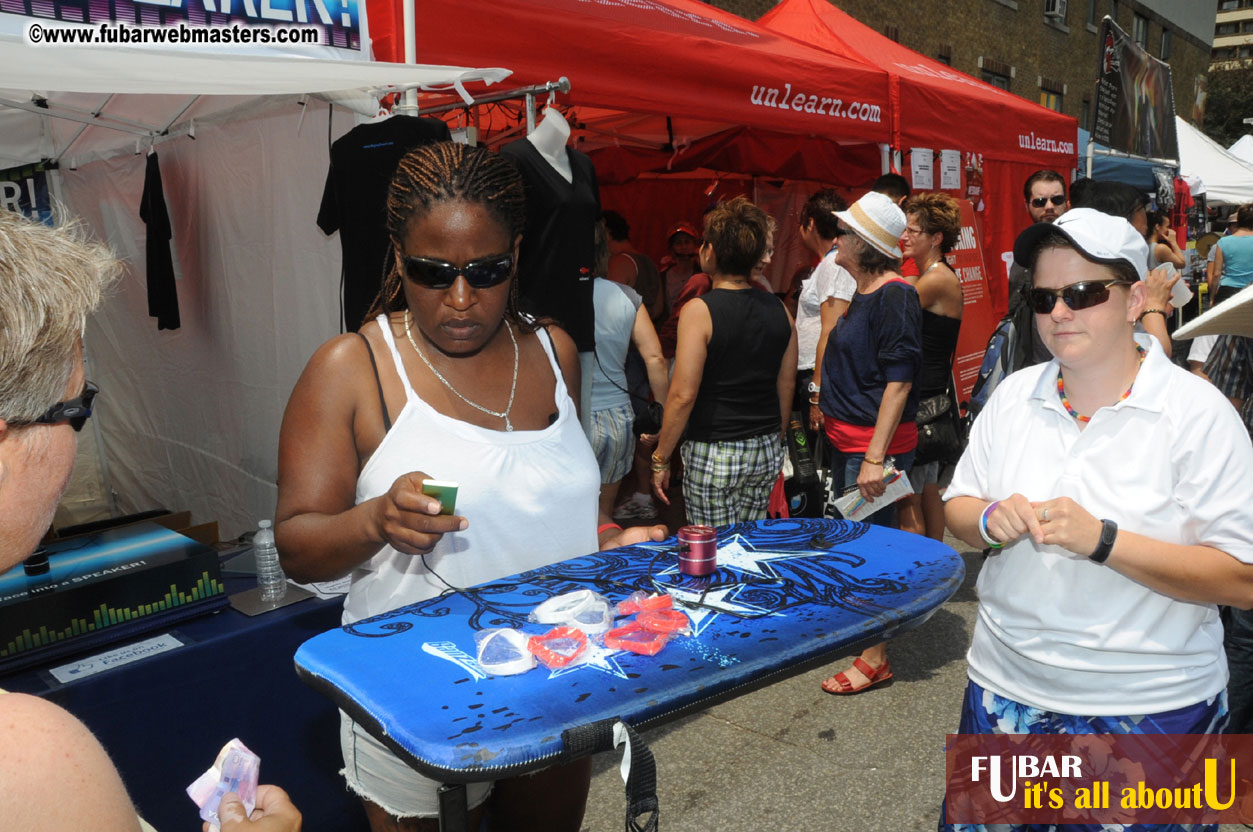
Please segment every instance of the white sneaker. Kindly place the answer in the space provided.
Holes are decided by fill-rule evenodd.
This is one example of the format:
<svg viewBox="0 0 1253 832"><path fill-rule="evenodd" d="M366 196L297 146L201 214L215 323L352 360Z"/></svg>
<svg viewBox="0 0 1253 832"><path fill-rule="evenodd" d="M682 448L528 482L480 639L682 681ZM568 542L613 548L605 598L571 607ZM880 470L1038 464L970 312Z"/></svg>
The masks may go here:
<svg viewBox="0 0 1253 832"><path fill-rule="evenodd" d="M644 502L639 501L632 498L627 500L616 508L613 513L614 520L635 521L651 521L657 518L658 512L651 499Z"/></svg>

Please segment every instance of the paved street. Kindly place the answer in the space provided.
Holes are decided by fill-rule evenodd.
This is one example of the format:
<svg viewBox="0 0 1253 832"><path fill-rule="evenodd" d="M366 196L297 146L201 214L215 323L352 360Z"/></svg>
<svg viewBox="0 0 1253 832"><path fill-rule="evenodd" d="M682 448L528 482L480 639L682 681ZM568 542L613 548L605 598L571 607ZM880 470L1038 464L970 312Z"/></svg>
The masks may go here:
<svg viewBox="0 0 1253 832"><path fill-rule="evenodd" d="M852 660L841 660L684 718L644 734L657 759L661 828L667 832L762 832L766 830L815 830L845 832L934 830L943 793L945 734L956 729L966 679L964 654L969 642L976 605L974 585L981 557L951 537L946 541L965 553L967 577L962 589L925 624L894 641L889 652L894 674L893 684L853 696L837 697L822 692L820 682ZM617 755L601 755L597 761L584 829L590 832L615 832L622 829L625 805Z"/></svg>

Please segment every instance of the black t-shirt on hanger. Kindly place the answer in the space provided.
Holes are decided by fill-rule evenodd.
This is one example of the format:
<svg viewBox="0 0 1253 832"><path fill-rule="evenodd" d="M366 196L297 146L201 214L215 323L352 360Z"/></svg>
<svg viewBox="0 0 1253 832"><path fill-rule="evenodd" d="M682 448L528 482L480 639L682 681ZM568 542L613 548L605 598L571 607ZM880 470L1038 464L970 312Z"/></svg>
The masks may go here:
<svg viewBox="0 0 1253 832"><path fill-rule="evenodd" d="M344 321L346 332L358 329L379 291L390 246L386 228L385 206L388 186L398 163L409 151L424 144L451 139L447 124L437 119L395 115L382 122L358 125L331 145L329 167L317 224L328 235L338 230L343 254L343 289Z"/></svg>
<svg viewBox="0 0 1253 832"><path fill-rule="evenodd" d="M527 139L522 139L505 146L500 152L518 166L526 185L526 223L521 247L519 269L519 290L525 311L555 319L570 335L581 352L591 351L595 347L593 298L594 244L594 226L601 213L596 173L590 159L578 150L566 148L574 180L568 183Z"/></svg>

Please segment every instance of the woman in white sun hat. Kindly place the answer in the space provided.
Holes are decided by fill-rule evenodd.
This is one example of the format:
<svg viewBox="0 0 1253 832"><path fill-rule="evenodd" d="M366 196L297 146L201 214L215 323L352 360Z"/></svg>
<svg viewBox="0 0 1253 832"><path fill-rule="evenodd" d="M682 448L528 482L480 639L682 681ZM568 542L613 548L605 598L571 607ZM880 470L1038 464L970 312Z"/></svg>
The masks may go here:
<svg viewBox="0 0 1253 832"><path fill-rule="evenodd" d="M1018 237L1013 256L1032 276L1027 298L1052 361L1022 370L1001 383L976 421L945 498L947 527L967 544L992 550L978 577L979 606L968 661L969 680L958 733L1217 733L1225 725L1227 670L1218 604L1253 607L1253 448L1237 414L1214 387L1171 363L1154 338L1133 332L1146 304L1146 242L1126 220L1089 209L1072 209L1053 224L1033 226Z"/></svg>
<svg viewBox="0 0 1253 832"><path fill-rule="evenodd" d="M916 290L899 275L901 252L898 244L906 226L906 217L890 197L872 191L836 216L848 232L842 238L836 262L854 276L858 287L841 323L830 333L822 362L819 404L830 449L833 484L840 489L856 485L868 500L884 494L884 467L890 462L903 474L909 473L917 443L916 415L918 398L915 382L921 366L922 312ZM866 649L850 668L824 681L822 688L833 695L857 693L892 679L884 643ZM868 518L872 524L896 526L896 507L887 506Z"/></svg>

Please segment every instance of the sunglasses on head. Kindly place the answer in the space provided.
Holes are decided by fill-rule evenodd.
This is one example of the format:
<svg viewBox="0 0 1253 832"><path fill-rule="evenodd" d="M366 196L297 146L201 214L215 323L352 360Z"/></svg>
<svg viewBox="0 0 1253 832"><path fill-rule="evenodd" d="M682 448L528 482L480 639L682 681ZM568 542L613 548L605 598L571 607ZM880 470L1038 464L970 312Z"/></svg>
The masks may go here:
<svg viewBox="0 0 1253 832"><path fill-rule="evenodd" d="M95 397L99 392L99 388L90 381L86 381L82 393L76 398L54 404L38 418L28 421L12 421L8 423L13 426L19 426L39 424L47 424L52 425L68 422L77 433L81 430L92 413L92 403Z"/></svg>
<svg viewBox="0 0 1253 832"><path fill-rule="evenodd" d="M1049 197L1039 197L1030 199L1030 204L1036 208L1041 208L1050 202L1055 206L1062 206L1066 201L1065 195L1054 195Z"/></svg>
<svg viewBox="0 0 1253 832"><path fill-rule="evenodd" d="M422 286L433 289L446 289L452 286L458 276L464 276L468 284L474 289L485 289L499 284L510 278L514 268L514 257L510 252L475 259L460 267L444 260L417 256L406 256L403 261L406 275L409 279Z"/></svg>
<svg viewBox="0 0 1253 832"><path fill-rule="evenodd" d="M1044 315L1052 313L1058 299L1063 301L1070 310L1083 310L1103 303L1109 299L1109 287L1115 285L1128 285L1129 281L1118 279L1100 281L1082 281L1057 289L1030 288L1027 292L1028 303L1034 313Z"/></svg>

